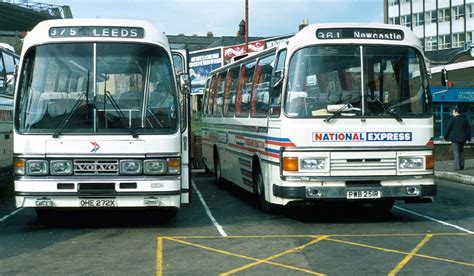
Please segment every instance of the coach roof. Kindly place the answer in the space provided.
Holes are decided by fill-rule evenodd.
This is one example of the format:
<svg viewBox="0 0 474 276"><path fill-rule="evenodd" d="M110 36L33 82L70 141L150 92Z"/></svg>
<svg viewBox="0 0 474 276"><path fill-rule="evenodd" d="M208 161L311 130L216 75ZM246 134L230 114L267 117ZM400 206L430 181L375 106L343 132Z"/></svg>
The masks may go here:
<svg viewBox="0 0 474 276"><path fill-rule="evenodd" d="M295 49L308 44L366 44L379 44L404 45L416 47L418 50L422 51L422 49L420 41L410 29L399 25L380 24L364 23L324 23L309 25L296 34L296 35L289 39L288 48L291 49ZM318 38L318 32L322 33L325 32L339 33L340 37L333 36L335 37L320 35ZM346 35L348 30L352 32L351 37Z"/></svg>
<svg viewBox="0 0 474 276"><path fill-rule="evenodd" d="M120 42L129 41L144 42L160 44L165 48L169 48L168 40L162 31L158 30L154 25L149 22L140 20L103 19L94 19L69 19L49 20L39 23L25 38L23 50L27 49L32 46L51 42L55 43L70 42L73 40L78 42L97 41L115 41ZM141 28L145 31L143 37L139 37L135 38L131 37L107 37L101 36L97 37L91 36L82 36L74 37L70 36L60 37L50 37L50 29L59 27L69 28L78 27L96 27L127 28Z"/></svg>

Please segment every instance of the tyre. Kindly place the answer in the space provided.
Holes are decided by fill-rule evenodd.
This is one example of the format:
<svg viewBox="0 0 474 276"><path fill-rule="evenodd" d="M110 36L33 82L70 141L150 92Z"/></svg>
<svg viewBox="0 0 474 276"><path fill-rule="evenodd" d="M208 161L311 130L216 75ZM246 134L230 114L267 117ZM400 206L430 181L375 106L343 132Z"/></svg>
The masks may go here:
<svg viewBox="0 0 474 276"><path fill-rule="evenodd" d="M220 161L217 153L216 152L214 159L214 172L215 182L217 186L222 187L224 183L224 180L222 176L222 171Z"/></svg>
<svg viewBox="0 0 474 276"><path fill-rule="evenodd" d="M55 212L54 209L50 208L35 208L35 211L38 219L42 221L47 221L52 219L54 215Z"/></svg>
<svg viewBox="0 0 474 276"><path fill-rule="evenodd" d="M382 199L384 200L375 201L371 203L372 207L377 213L382 214L389 213L391 210L393 206L395 201L391 199Z"/></svg>
<svg viewBox="0 0 474 276"><path fill-rule="evenodd" d="M268 202L265 198L265 189L263 177L262 173L260 168L258 168L254 176L254 192L257 197L258 203L260 208L266 213L272 213L273 209L272 204Z"/></svg>
<svg viewBox="0 0 474 276"><path fill-rule="evenodd" d="M153 208L153 207L147 210L148 215L152 217L158 221L159 222L167 222L177 216L178 210L178 208L163 208L159 207Z"/></svg>

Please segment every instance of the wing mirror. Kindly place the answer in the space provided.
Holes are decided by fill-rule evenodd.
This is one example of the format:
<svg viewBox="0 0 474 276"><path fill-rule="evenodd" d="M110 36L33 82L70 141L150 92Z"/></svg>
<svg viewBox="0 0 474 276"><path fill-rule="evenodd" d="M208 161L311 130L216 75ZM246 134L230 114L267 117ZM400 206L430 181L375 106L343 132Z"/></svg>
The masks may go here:
<svg viewBox="0 0 474 276"><path fill-rule="evenodd" d="M179 81L180 91L182 94L189 95L191 91L191 84L189 75L185 73L180 73L179 76Z"/></svg>
<svg viewBox="0 0 474 276"><path fill-rule="evenodd" d="M444 67L441 71L441 82L442 86L448 86L448 72Z"/></svg>

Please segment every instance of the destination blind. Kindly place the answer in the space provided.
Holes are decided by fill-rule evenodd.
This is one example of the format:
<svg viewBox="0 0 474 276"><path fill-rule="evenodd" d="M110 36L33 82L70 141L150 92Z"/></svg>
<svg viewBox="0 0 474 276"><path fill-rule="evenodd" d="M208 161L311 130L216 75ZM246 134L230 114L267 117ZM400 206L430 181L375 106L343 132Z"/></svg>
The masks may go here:
<svg viewBox="0 0 474 276"><path fill-rule="evenodd" d="M139 27L131 27L109 26L69 26L67 27L53 27L49 29L49 36L53 38L68 37L100 37L123 38L144 38L144 29Z"/></svg>
<svg viewBox="0 0 474 276"><path fill-rule="evenodd" d="M384 29L360 28L333 28L329 29L319 29L315 32L318 39L368 39L389 40L400 41L404 39L404 33L402 30Z"/></svg>

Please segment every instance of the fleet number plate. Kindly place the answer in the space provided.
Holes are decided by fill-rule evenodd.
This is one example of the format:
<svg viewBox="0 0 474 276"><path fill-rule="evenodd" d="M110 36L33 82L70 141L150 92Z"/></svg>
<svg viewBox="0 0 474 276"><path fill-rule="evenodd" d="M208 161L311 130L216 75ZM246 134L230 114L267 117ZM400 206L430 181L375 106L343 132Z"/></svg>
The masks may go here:
<svg viewBox="0 0 474 276"><path fill-rule="evenodd" d="M381 195L381 191L375 190L363 190L361 191L347 191L347 193L346 195L347 199L354 199L381 198L382 194Z"/></svg>
<svg viewBox="0 0 474 276"><path fill-rule="evenodd" d="M116 207L116 200L114 199L80 199L80 207Z"/></svg>

